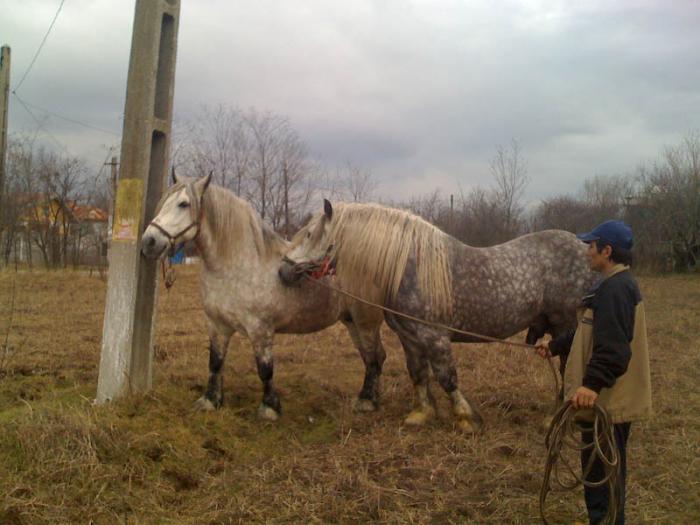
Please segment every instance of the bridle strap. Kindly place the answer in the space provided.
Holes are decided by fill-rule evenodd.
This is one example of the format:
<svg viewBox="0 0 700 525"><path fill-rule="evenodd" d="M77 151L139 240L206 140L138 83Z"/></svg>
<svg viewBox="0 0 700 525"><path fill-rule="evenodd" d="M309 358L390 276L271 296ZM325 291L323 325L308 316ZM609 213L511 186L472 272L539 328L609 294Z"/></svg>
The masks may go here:
<svg viewBox="0 0 700 525"><path fill-rule="evenodd" d="M198 229L192 240L196 239L200 232L201 228L200 228L203 211L203 199L204 195L202 194L199 200L199 208L197 211L197 219L195 220L182 230L176 234L172 234L159 224L155 222L155 219L150 222L149 225L154 227L168 238L171 249L175 244L175 240L186 233L186 232L195 227ZM188 193L192 196L194 196L194 192L192 188L192 184L188 184L185 188Z"/></svg>
<svg viewBox="0 0 700 525"><path fill-rule="evenodd" d="M318 279L327 275L334 275L335 271L335 258L331 256L334 248L334 242L328 246L328 247L324 255L319 260L297 263L285 255L282 260L293 267L292 272L300 275L305 274L311 275L314 279Z"/></svg>
<svg viewBox="0 0 700 525"><path fill-rule="evenodd" d="M164 228L157 223L153 221L149 224L154 227L166 236L169 240L172 245L176 239L181 236L192 228L196 226L199 230L199 221L195 221L179 232L179 233L172 235Z"/></svg>

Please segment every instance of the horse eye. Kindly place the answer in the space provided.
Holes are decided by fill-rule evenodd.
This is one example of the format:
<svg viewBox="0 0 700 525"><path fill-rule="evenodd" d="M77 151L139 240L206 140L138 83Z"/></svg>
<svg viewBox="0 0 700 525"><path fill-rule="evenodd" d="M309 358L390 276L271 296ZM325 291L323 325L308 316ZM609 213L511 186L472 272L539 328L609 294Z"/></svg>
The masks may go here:
<svg viewBox="0 0 700 525"><path fill-rule="evenodd" d="M306 235L307 239L310 239L311 235L311 233L309 230Z"/></svg>
<svg viewBox="0 0 700 525"><path fill-rule="evenodd" d="M188 208L190 206L189 202L185 201L178 203L178 207L183 208Z"/></svg>

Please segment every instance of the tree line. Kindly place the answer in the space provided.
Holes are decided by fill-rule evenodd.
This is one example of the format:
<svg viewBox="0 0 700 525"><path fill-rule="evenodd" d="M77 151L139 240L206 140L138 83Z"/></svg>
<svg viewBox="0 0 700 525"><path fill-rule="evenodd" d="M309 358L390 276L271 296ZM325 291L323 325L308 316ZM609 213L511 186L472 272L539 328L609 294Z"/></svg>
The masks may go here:
<svg viewBox="0 0 700 525"><path fill-rule="evenodd" d="M76 266L91 252L93 261L103 256L106 231L102 232L96 227L103 217L98 211L108 207L110 196L103 182L92 176L81 158L48 150L38 145L34 136L12 136L8 142L4 194L0 216L0 261L7 265L21 257L23 262L30 265L41 264L48 268Z"/></svg>
<svg viewBox="0 0 700 525"><path fill-rule="evenodd" d="M192 121L174 127L171 162L180 175L199 176L212 172L215 182L249 201L262 217L284 236L289 238L317 207L321 196L356 202L375 200L412 210L448 233L473 246L490 246L530 232L553 228L577 232L584 231L609 218L623 219L635 229L637 263L654 270L684 270L700 268L700 134L688 133L679 144L664 149L655 161L640 166L631 173L612 176L592 176L575 192L556 194L533 204L523 199L531 177L521 145L516 141L495 148L490 164L491 184L446 196L438 189L400 202L377 198L378 180L366 169L351 162L329 167L314 157L289 120L276 113L221 105L202 109ZM110 211L114 188L105 169L94 176L79 158L45 150L28 137L11 137L8 147L5 198L0 217L2 260L9 264L19 242L32 246L42 264L51 267L82 263L85 253L104 253L108 234L74 211L77 205Z"/></svg>
<svg viewBox="0 0 700 525"><path fill-rule="evenodd" d="M526 164L521 158L521 151L516 141L507 148L498 148L491 164L493 183L488 189L477 188L458 197L456 205L448 207L445 199L439 200L433 196L420 198L410 203L410 207L464 242L477 246L487 246L508 240L525 233L547 229L563 229L574 233L587 231L606 219L619 219L629 223L635 234L634 256L637 264L654 271L683 271L700 269L700 134L688 133L678 145L666 147L655 161L638 166L630 173L612 176L594 176L586 180L578 192L555 194L527 208L523 205L522 195L529 181Z"/></svg>

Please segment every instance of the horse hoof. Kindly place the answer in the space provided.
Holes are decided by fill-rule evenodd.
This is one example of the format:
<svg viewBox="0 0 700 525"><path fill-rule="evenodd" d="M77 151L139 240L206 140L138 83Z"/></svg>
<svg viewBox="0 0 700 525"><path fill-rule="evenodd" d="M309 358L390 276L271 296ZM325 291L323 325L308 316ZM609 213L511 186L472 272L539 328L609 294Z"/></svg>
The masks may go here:
<svg viewBox="0 0 700 525"><path fill-rule="evenodd" d="M456 429L464 434L474 434L479 431L479 427L474 425L472 422L466 419L460 419L456 421Z"/></svg>
<svg viewBox="0 0 700 525"><path fill-rule="evenodd" d="M373 401L369 399L358 398L355 403L355 408L354 406L355 411L365 413L377 411L377 407Z"/></svg>
<svg viewBox="0 0 700 525"><path fill-rule="evenodd" d="M276 421L279 419L279 415L277 411L267 405L261 404L258 409L258 417L263 420L270 421Z"/></svg>
<svg viewBox="0 0 700 525"><path fill-rule="evenodd" d="M405 418L404 423L408 426L412 426L417 427L425 425L428 421L434 418L435 412L433 408L420 408L414 410Z"/></svg>
<svg viewBox="0 0 700 525"><path fill-rule="evenodd" d="M193 409L198 412L208 412L215 411L216 409L215 405L206 397L202 396L193 404Z"/></svg>

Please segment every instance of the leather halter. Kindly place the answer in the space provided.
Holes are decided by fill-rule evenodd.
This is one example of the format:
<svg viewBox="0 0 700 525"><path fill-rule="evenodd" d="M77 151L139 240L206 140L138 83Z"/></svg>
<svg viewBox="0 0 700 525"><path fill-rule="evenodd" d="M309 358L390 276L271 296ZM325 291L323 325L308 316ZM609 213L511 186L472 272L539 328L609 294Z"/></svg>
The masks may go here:
<svg viewBox="0 0 700 525"><path fill-rule="evenodd" d="M192 240L196 239L200 232L201 228L200 228L203 209L202 202L203 204L203 193L199 200L199 208L196 212L198 217L187 226L176 234L172 234L159 224L155 222L155 217L148 225L152 226L162 233L169 240L169 249L171 253L173 252L176 244L175 240L191 229L196 227L197 231ZM193 183L185 185L184 188L190 196L194 198Z"/></svg>
<svg viewBox="0 0 700 525"><path fill-rule="evenodd" d="M292 272L297 275L308 275L314 279L319 279L328 275L332 276L335 275L335 270L336 262L335 257L331 256L334 248L334 244L330 244L325 253L321 258L314 261L302 262L296 262L285 255L282 261L292 266Z"/></svg>

